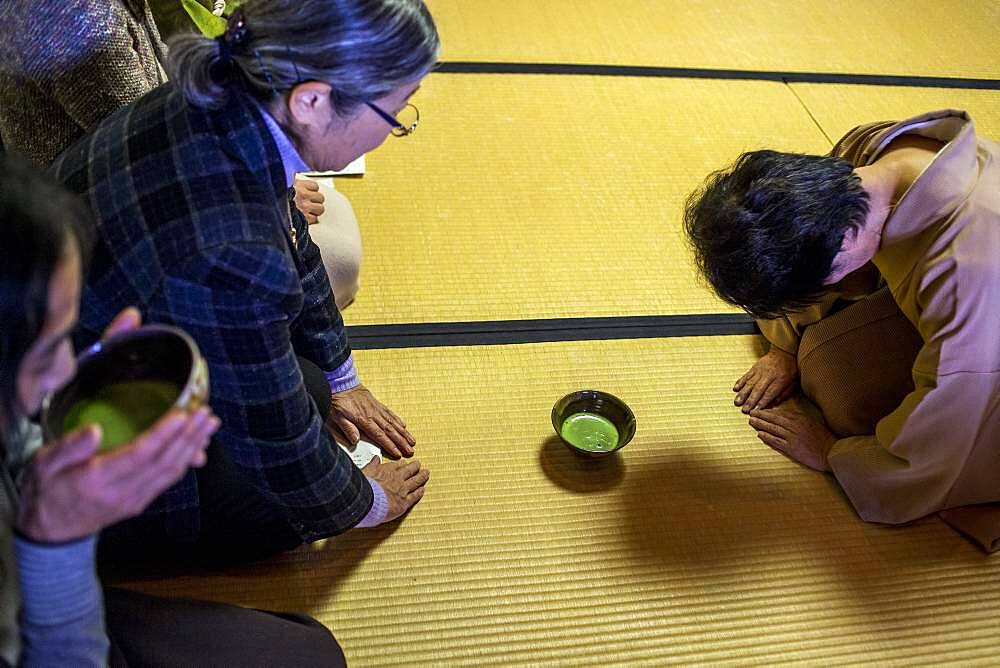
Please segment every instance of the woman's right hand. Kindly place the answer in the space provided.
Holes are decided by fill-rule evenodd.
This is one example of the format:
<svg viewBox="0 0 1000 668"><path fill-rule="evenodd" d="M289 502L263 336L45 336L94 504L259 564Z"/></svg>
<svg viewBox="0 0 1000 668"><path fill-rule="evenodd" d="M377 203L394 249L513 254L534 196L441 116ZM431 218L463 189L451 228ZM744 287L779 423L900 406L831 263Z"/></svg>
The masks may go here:
<svg viewBox="0 0 1000 668"><path fill-rule="evenodd" d="M38 450L25 473L17 524L18 530L30 540L41 543L55 543L82 539L122 520L138 515L160 494L182 477L190 466L199 467L205 463L205 449L220 423L207 406L190 413L174 410L159 420L154 426L130 442L108 453L98 453L101 436L101 429L95 425L85 426Z"/></svg>
<svg viewBox="0 0 1000 668"><path fill-rule="evenodd" d="M798 373L796 356L786 352L772 345L768 353L758 360L749 371L737 381L732 390L737 393L733 404L742 407L742 412L747 414L756 409L764 409L782 402L793 392Z"/></svg>
<svg viewBox="0 0 1000 668"><path fill-rule="evenodd" d="M381 463L378 457L374 457L371 461L361 469L367 477L378 482L385 493L388 503L388 511L383 523L391 521L403 515L423 497L425 486L429 479L429 471L416 460Z"/></svg>

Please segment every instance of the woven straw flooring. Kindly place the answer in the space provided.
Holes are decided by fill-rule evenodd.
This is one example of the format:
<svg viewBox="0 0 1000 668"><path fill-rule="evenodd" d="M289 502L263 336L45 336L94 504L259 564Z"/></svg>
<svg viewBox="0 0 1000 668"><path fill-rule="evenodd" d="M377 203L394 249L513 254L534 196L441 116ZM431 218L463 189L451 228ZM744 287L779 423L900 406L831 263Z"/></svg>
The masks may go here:
<svg viewBox="0 0 1000 668"><path fill-rule="evenodd" d="M211 575L138 583L147 592L205 598L274 609L307 610L334 631L354 666L566 665L775 664L788 662L914 664L995 663L1000 622L1000 565L933 517L900 529L861 523L831 477L807 470L762 447L730 400L729 387L761 350L759 338L746 336L365 351L357 353L360 372L376 393L398 410L419 436L418 455L433 473L426 497L409 516L393 527L356 531L270 562ZM630 404L637 416L637 436L617 457L596 462L579 459L554 438L548 413L559 396L585 386L612 391Z"/></svg>
<svg viewBox="0 0 1000 668"><path fill-rule="evenodd" d="M407 421L418 439L418 456L433 472L426 496L408 517L388 527L355 531L266 562L212 573L130 583L145 591L312 613L335 632L353 666L783 664L996 665L1000 644L1000 564L932 517L901 528L861 522L832 477L804 469L761 445L732 403L730 387L764 349L759 336L702 337L355 351L362 381ZM365 177L337 181L357 212L364 243L361 293L344 315L349 325L615 316L733 313L698 282L679 232L684 197L709 173L755 147L821 153L855 124L948 107L969 109L982 133L1000 137L1000 92L986 90L669 78L436 73L414 98L422 113L419 131L371 153ZM592 0L427 0L442 33L445 61L539 62L989 78L1000 72L1000 5L996 2L835 2ZM629 402L639 419L636 439L618 455L596 462L575 457L554 436L548 412L562 394L588 386L609 391Z"/></svg>

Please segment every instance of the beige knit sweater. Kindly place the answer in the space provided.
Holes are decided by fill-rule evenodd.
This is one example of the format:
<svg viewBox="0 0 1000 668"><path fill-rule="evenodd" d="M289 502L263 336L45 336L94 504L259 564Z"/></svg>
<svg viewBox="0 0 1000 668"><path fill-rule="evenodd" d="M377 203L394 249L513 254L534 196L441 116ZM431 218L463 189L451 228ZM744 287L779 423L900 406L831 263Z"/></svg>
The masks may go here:
<svg viewBox="0 0 1000 668"><path fill-rule="evenodd" d="M129 104L165 80L162 68L166 52L146 0L4 0L0 5L0 135L7 150L17 152L45 167L78 138L91 131L111 113Z"/></svg>

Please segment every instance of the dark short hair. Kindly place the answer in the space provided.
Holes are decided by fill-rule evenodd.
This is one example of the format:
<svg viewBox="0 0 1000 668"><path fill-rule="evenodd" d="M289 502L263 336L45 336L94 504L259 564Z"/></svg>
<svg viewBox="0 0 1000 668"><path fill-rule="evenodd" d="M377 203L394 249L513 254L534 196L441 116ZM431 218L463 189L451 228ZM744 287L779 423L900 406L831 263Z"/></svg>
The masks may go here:
<svg viewBox="0 0 1000 668"><path fill-rule="evenodd" d="M861 227L868 212L868 196L849 161L836 157L805 155L762 150L742 154L731 167L712 173L701 187L689 196L685 208L684 227L701 273L720 297L760 318L772 318L801 309L816 301L826 291L824 285L848 229Z"/></svg>
<svg viewBox="0 0 1000 668"><path fill-rule="evenodd" d="M62 187L39 173L23 159L8 154L0 156L0 446L9 452L11 435L16 419L16 378L23 359L43 328L47 316L49 282L71 239L80 243L81 255L85 260L89 237L82 225L86 215L83 205Z"/></svg>

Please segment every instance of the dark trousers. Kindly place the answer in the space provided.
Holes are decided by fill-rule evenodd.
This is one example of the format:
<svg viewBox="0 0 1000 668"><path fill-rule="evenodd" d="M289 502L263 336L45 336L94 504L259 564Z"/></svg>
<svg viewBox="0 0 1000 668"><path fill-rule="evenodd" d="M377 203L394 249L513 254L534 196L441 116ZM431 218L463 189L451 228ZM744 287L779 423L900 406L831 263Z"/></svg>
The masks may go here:
<svg viewBox="0 0 1000 668"><path fill-rule="evenodd" d="M115 588L106 588L105 593L106 625L111 644L108 662L112 668L143 666L168 667L218 666L261 667L293 667L346 666L344 655L333 635L313 618L303 615L262 611L205 602L155 597Z"/></svg>
<svg viewBox="0 0 1000 668"><path fill-rule="evenodd" d="M157 597L111 587L105 589L106 628L111 642L108 664L115 668L133 666L178 667L199 666L296 666L347 666L342 650L330 631L310 616L248 609L208 602ZM179 545L164 540L162 528L151 518L138 517L103 531L100 540L100 561L103 574L118 578L130 571L183 567L188 565L207 566L255 560L297 547L302 540L289 524L283 512L269 504L246 479L217 443L208 448L206 465L197 472L200 499L201 531L195 543ZM330 390L322 371L308 361L299 359L307 389L324 419L330 410Z"/></svg>
<svg viewBox="0 0 1000 668"><path fill-rule="evenodd" d="M103 531L99 542L99 561L104 572L119 573L123 571L148 570L149 566L185 567L190 565L211 567L257 560L296 548L303 541L290 524L283 510L273 505L251 484L218 443L213 442L206 451L207 459L205 466L196 471L200 503L199 509L201 529L195 542L179 544L169 539L163 528L162 519L155 516L140 516L118 524ZM330 409L331 391L323 372L308 360L298 358L307 389L322 419L326 419Z"/></svg>

